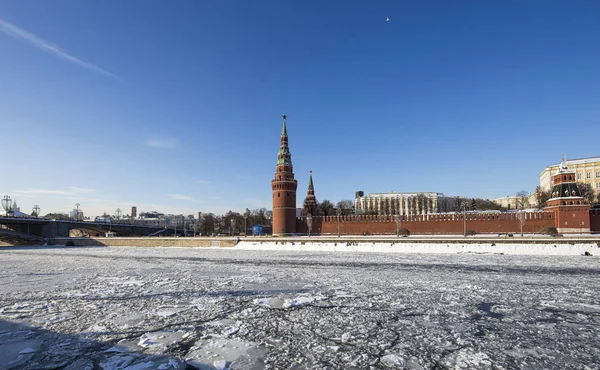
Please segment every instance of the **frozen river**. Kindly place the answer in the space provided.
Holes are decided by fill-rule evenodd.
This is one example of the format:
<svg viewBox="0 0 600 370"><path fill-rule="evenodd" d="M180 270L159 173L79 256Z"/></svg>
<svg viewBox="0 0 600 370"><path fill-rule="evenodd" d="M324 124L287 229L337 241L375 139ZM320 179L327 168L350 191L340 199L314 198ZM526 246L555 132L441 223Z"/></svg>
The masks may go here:
<svg viewBox="0 0 600 370"><path fill-rule="evenodd" d="M483 369L597 369L600 365L600 258L579 256L522 256L463 254L391 254L340 252L302 252L169 248L45 248L0 248L0 369L288 369L355 369L374 368L439 369L448 368Z"/></svg>

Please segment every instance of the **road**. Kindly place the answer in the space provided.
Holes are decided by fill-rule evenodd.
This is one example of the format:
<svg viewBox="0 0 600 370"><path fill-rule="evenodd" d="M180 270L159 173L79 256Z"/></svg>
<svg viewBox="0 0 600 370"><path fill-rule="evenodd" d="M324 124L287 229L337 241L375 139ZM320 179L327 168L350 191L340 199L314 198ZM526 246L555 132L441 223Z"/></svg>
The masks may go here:
<svg viewBox="0 0 600 370"><path fill-rule="evenodd" d="M600 258L579 256L517 256L469 254L440 255L265 251L186 248L20 248L0 248L0 369L216 369L346 369L383 368L436 369L453 368L594 369L600 365Z"/></svg>

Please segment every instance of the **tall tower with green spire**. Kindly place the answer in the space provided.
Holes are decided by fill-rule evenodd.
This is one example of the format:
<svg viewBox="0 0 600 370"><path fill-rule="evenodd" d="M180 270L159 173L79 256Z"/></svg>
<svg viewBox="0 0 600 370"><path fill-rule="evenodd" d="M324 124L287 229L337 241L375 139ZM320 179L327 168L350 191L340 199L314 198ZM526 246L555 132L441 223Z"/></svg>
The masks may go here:
<svg viewBox="0 0 600 370"><path fill-rule="evenodd" d="M309 183L306 197L303 206L302 214L305 216L309 215L316 216L317 201L315 195L312 175L312 171L310 171Z"/></svg>
<svg viewBox="0 0 600 370"><path fill-rule="evenodd" d="M280 146L276 168L275 177L272 181L273 201L273 235L289 235L296 232L296 199L297 181L294 177L291 155L289 149L286 122L287 117L283 114L283 125L280 140Z"/></svg>

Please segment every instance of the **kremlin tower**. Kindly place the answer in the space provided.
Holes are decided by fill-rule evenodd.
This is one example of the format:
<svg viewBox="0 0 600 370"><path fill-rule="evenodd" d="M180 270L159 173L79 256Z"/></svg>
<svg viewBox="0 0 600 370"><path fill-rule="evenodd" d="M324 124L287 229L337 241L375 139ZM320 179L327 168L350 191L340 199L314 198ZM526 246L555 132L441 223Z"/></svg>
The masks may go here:
<svg viewBox="0 0 600 370"><path fill-rule="evenodd" d="M590 233L590 205L586 203L580 192L575 179L575 172L567 166L565 158L563 158L562 162L553 178L553 186L550 199L548 200L547 205L543 210L554 212L555 222L558 233L579 233L583 232Z"/></svg>
<svg viewBox="0 0 600 370"><path fill-rule="evenodd" d="M294 178L293 167L288 144L288 139L286 125L286 115L283 115L283 125L280 140L280 148L276 168L275 177L272 181L273 201L273 213L272 234L282 236L296 233L296 196L297 182Z"/></svg>
<svg viewBox="0 0 600 370"><path fill-rule="evenodd" d="M303 205L302 216L306 216L308 215L317 216L316 212L317 204L315 195L314 190L312 174L312 171L310 171L310 175L307 193L305 200Z"/></svg>

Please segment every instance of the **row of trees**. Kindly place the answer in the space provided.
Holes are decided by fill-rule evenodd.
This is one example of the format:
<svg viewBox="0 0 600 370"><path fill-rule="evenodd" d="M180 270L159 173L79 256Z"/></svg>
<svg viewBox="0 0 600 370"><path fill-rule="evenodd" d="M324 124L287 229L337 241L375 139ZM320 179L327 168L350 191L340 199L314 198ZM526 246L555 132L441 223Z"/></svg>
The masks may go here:
<svg viewBox="0 0 600 370"><path fill-rule="evenodd" d="M226 234L237 233L250 233L251 227L257 224L266 226L270 226L272 221L272 211L265 208L251 210L246 209L244 213L229 211L223 215L216 215L213 213L202 213L196 224L190 226L196 234L209 235L222 233Z"/></svg>

